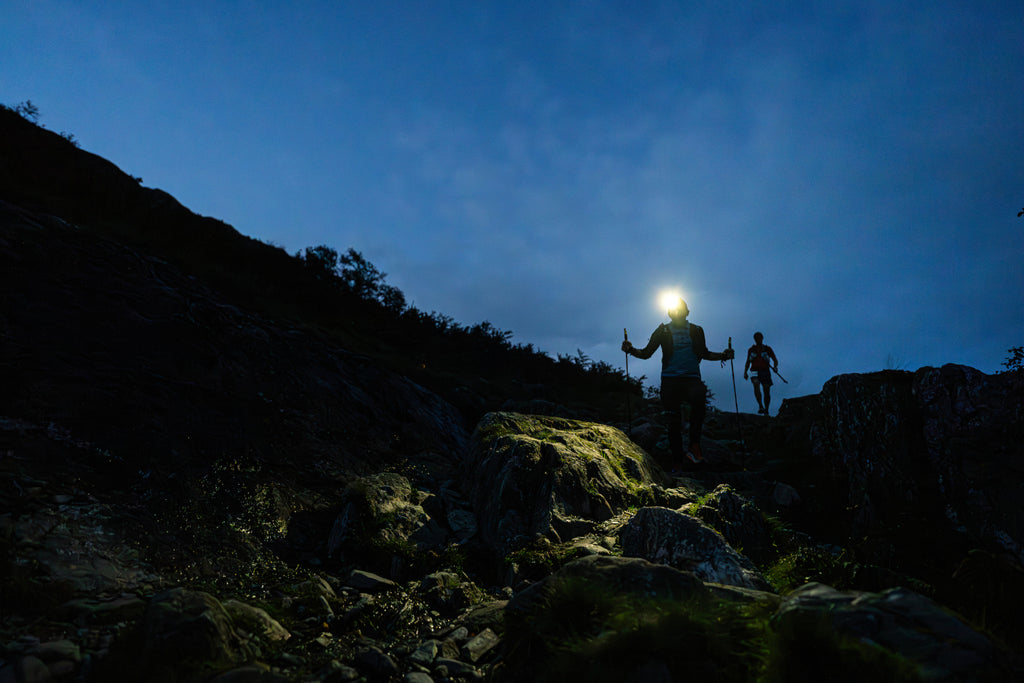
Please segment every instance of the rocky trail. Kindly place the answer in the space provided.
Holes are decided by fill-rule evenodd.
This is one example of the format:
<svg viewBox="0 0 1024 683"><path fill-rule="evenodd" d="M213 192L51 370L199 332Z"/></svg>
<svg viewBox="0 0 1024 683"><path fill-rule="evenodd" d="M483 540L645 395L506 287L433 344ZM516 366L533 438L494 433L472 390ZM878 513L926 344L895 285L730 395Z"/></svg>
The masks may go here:
<svg viewBox="0 0 1024 683"><path fill-rule="evenodd" d="M0 185L0 683L59 681L379 682L506 681L797 681L1003 681L1024 679L1024 549L1024 374L987 375L960 365L834 377L815 395L785 400L774 418L709 411L703 446L707 466L670 476L656 403L635 400L627 426L619 395L453 371L424 357L415 363L349 334L351 320L332 328L295 311L276 311L189 269L181 254L233 255L237 269L260 250L223 224L194 216L163 193L139 187L97 156L53 163L54 155L77 154L69 143L19 128L17 137L2 136ZM153 242L178 243L173 257L156 250ZM155 237L145 244L127 238L132 228Z"/></svg>

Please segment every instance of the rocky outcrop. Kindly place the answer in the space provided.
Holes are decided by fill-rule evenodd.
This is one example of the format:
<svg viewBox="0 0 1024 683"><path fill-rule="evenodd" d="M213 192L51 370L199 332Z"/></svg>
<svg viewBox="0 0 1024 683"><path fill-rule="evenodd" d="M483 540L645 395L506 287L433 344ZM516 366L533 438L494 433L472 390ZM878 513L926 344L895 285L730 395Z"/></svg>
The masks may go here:
<svg viewBox="0 0 1024 683"><path fill-rule="evenodd" d="M947 365L940 368L923 368L914 375L914 392L920 412L924 446L931 477L929 483L937 489L950 523L979 540L990 543L1014 556L1018 563L1024 564L1024 371L989 375L961 365Z"/></svg>
<svg viewBox="0 0 1024 683"><path fill-rule="evenodd" d="M583 535L592 529L595 522L606 521L626 507L654 502L653 485L663 482L664 476L655 462L617 429L598 424L553 417L524 415L515 413L493 413L483 417L474 434L463 478L466 497L476 510L481 540L503 555L541 537L557 541Z"/></svg>
<svg viewBox="0 0 1024 683"><path fill-rule="evenodd" d="M691 573L635 557L591 556L572 561L553 574L517 594L506 607L505 663L495 678L500 681L540 680L549 681L577 679L597 681L647 680L674 681L685 671L692 679L704 676L721 680L721 666L727 643L719 653L709 652L694 631L701 631L699 612L711 595L701 580ZM743 657L733 657L733 665Z"/></svg>
<svg viewBox="0 0 1024 683"><path fill-rule="evenodd" d="M928 519L931 533L967 536L956 544L1000 548L1024 563L1024 476L1024 421L1020 418L1024 399L1024 372L988 375L964 366L948 365L941 368L922 368L915 373L894 371L863 375L840 375L825 384L819 398L819 410L810 430L811 454L839 484L845 510L840 516L850 537L869 536Z"/></svg>
<svg viewBox="0 0 1024 683"><path fill-rule="evenodd" d="M900 511L921 498L924 461L920 436L920 420L914 406L913 376L910 372L893 371L868 375L839 375L825 384L820 395L822 417L812 425L810 437L813 457L845 483L850 534L866 534L878 526L894 522Z"/></svg>
<svg viewBox="0 0 1024 683"><path fill-rule="evenodd" d="M179 675L203 676L217 670L246 662L256 654L259 647L237 628L234 621L220 601L208 593L176 587L153 597L140 625L139 674L141 678L151 678L155 672L179 671ZM285 630L268 619L271 633Z"/></svg>
<svg viewBox="0 0 1024 683"><path fill-rule="evenodd" d="M683 507L682 511L692 515L717 531L732 548L743 548L743 554L758 565L765 566L779 556L778 538L762 511L749 499L727 484L720 484L709 494L702 496L699 503L693 503ZM791 495L792 488L777 482L773 489L773 502L780 497L784 503L788 500L787 495Z"/></svg>
<svg viewBox="0 0 1024 683"><path fill-rule="evenodd" d="M392 544L408 544L415 552L444 547L450 532L434 517L443 515L443 505L434 494L415 489L407 478L396 473L385 472L360 478L350 483L342 496L342 510L336 519L327 542L328 556L340 556L341 561L357 559L366 554L367 546L385 547ZM427 509L434 510L434 516L428 513Z"/></svg>
<svg viewBox="0 0 1024 683"><path fill-rule="evenodd" d="M703 581L761 590L770 590L769 584L760 574L751 561L731 547L720 534L697 519L684 513L663 508L641 508L622 530L621 541L623 554L628 557L638 557L654 562L662 563L691 572Z"/></svg>
<svg viewBox="0 0 1024 683"><path fill-rule="evenodd" d="M1011 674L1007 660L991 640L924 596L899 587L877 593L838 590L811 582L781 598L768 593L705 585L692 573L637 559L590 556L570 563L546 579L517 594L506 607L505 651L511 655L498 680L557 680L571 671L586 672L588 680L685 680L705 672L714 680L763 680L806 680L995 681ZM715 631L720 644L724 649L711 648L701 637ZM764 647L759 657L744 659L755 642ZM684 609L687 618L672 613Z"/></svg>
<svg viewBox="0 0 1024 683"><path fill-rule="evenodd" d="M845 661L837 652L836 640L856 643L861 647L876 648L892 660L891 669L902 672L906 680L952 681L999 680L1007 671L1006 662L991 640L924 596L902 588L894 588L880 593L844 592L812 582L787 595L772 620L773 629L794 641L812 634L823 645L819 650L806 652L798 659L786 659L787 680L800 680L802 671L821 677L831 668L850 679L850 674L860 668L868 668L863 661Z"/></svg>

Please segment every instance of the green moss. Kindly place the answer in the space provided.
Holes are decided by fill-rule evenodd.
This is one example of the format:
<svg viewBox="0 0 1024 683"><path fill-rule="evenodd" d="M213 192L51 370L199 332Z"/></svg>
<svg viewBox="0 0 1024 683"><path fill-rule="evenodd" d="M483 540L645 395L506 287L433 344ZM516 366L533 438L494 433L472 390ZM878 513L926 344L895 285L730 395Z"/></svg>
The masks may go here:
<svg viewBox="0 0 1024 683"><path fill-rule="evenodd" d="M577 547L555 546L545 541L539 541L509 554L503 559L506 567L516 566L520 577L532 580L540 579L553 573L570 561L577 559L587 554L584 549Z"/></svg>
<svg viewBox="0 0 1024 683"><path fill-rule="evenodd" d="M787 683L791 681L827 680L833 683L859 683L866 680L875 683L917 683L923 680L916 665L895 653L869 641L843 636L834 630L826 613L801 619L793 619L773 632L769 645L770 652L762 680L766 683Z"/></svg>
<svg viewBox="0 0 1024 683"><path fill-rule="evenodd" d="M917 665L898 654L873 643L861 641L836 632L825 613L773 625L774 602L735 603L721 600L706 592L681 600L626 593L578 576L548 583L546 596L529 609L506 615L506 638L509 648L509 669L502 680L532 680L541 681L586 680L600 683L651 678L678 680L752 681L771 683L812 680L853 682L908 683L921 681Z"/></svg>
<svg viewBox="0 0 1024 683"><path fill-rule="evenodd" d="M706 594L682 601L620 593L581 578L561 580L552 589L543 608L528 616L507 624L517 660L532 662L535 668L527 674L540 681L584 680L601 682L606 681L641 680L652 663L678 680L754 681L765 660L770 609L758 604L739 605L717 601Z"/></svg>
<svg viewBox="0 0 1024 683"><path fill-rule="evenodd" d="M398 589L376 595L374 599L369 605L355 620L353 627L365 635L378 640L409 640L423 637L435 630L438 625L435 621L435 615L430 606L406 592Z"/></svg>
<svg viewBox="0 0 1024 683"><path fill-rule="evenodd" d="M782 557L765 572L765 577L774 588L781 593L787 593L809 582L821 582L841 590L853 587L858 565L846 559L843 553L836 554L824 547L802 547Z"/></svg>

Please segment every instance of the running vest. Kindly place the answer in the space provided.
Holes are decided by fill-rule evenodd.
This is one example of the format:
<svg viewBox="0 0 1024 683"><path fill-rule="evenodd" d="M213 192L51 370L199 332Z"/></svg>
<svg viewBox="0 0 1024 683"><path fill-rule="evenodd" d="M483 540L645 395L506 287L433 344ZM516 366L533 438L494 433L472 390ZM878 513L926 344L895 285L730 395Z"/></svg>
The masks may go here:
<svg viewBox="0 0 1024 683"><path fill-rule="evenodd" d="M693 349L689 322L680 327L676 327L670 323L664 326L672 336L672 353L663 358L662 377L700 377L699 364L700 360Z"/></svg>
<svg viewBox="0 0 1024 683"><path fill-rule="evenodd" d="M770 370L771 347L764 345L759 346L755 345L748 350L748 357L750 364L750 369L757 371Z"/></svg>

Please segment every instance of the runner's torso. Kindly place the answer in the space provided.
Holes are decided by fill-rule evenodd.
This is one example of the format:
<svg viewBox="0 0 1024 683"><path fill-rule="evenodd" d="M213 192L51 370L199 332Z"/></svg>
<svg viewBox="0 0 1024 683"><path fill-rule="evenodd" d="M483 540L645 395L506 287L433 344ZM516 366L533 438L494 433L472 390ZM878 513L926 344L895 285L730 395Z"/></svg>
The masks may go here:
<svg viewBox="0 0 1024 683"><path fill-rule="evenodd" d="M770 359L773 355L770 347L766 345L753 345L748 351L748 358L751 370L760 371L768 370L770 367Z"/></svg>
<svg viewBox="0 0 1024 683"><path fill-rule="evenodd" d="M671 354L667 354L663 361L662 377L700 377L699 364L700 360L693 348L693 341L691 335L690 325L688 322L678 327L670 323L665 325L666 332L671 335L672 340L671 349Z"/></svg>

